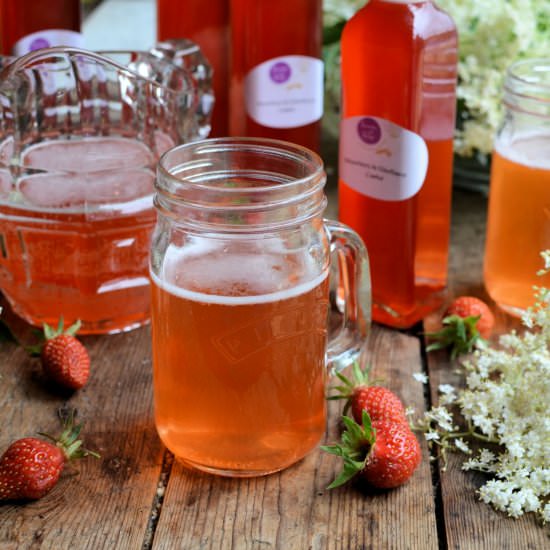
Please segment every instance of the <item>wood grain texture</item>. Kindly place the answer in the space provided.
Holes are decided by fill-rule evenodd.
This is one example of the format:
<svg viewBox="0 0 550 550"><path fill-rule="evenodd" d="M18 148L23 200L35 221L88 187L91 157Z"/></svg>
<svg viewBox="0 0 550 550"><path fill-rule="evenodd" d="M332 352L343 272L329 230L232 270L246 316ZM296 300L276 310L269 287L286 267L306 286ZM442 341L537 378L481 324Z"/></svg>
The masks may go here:
<svg viewBox="0 0 550 550"><path fill-rule="evenodd" d="M122 335L83 338L92 358L92 373L89 384L75 395L56 394L43 378L39 363L14 344L0 342L0 449L4 450L13 439L41 431L57 432L57 408L76 408L84 426L85 445L102 453L99 460L88 459L66 469L58 486L42 500L30 504L0 504L0 546L1 550L40 549L197 549L358 550L507 549L516 550L548 548L545 532L529 517L513 521L477 500L475 492L483 477L460 470L460 457L451 457L448 471L432 474L423 440L424 461L409 483L393 492L374 491L357 483L327 492L326 488L338 470L338 458L316 450L299 463L281 473L262 478L238 480L224 479L192 471L172 460L158 439L153 425L149 328L145 328ZM456 380L445 353L423 354L420 339L414 333L391 330L374 325L362 359L373 366L373 376L381 378L407 402L422 413L428 400L436 400L437 384ZM485 297L481 276L486 202L481 196L457 191L454 196L452 243L450 258L450 293L469 293ZM340 403L330 402L325 443L335 442L339 433ZM329 180L327 217L336 218L336 186ZM426 389L412 378L412 373L428 369L432 384ZM503 313L497 317L501 330L514 323ZM16 322L19 337L28 338L30 327ZM426 319L426 330L436 326L439 312Z"/></svg>
<svg viewBox="0 0 550 550"><path fill-rule="evenodd" d="M4 342L0 346L0 361L2 377L0 381L0 448L5 449L12 440L41 431L56 434L59 430L58 407L77 408L78 419L84 422L83 437L85 446L102 454L99 460L88 458L65 468L60 481L48 496L39 501L25 504L5 504L0 506L0 548L86 549L110 548L133 549L141 547L157 487L163 449L153 427L149 331L145 328L126 334L107 337L88 337L83 340L90 353L92 371L88 385L73 396L56 394L43 378L39 361L28 356L22 348Z"/></svg>

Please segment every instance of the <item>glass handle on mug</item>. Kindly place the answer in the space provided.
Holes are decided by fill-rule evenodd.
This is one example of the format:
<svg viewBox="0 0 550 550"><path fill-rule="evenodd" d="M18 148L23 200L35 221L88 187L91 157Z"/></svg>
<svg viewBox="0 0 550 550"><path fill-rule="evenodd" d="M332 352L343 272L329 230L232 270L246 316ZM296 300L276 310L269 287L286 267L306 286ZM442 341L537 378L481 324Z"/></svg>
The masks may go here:
<svg viewBox="0 0 550 550"><path fill-rule="evenodd" d="M368 255L365 245L357 233L347 226L332 220L323 220L330 239L331 265L331 302L335 302L336 307L342 315L342 322L329 340L327 351L327 364L333 371L341 371L357 359L366 339L371 321L371 292L370 273Z"/></svg>

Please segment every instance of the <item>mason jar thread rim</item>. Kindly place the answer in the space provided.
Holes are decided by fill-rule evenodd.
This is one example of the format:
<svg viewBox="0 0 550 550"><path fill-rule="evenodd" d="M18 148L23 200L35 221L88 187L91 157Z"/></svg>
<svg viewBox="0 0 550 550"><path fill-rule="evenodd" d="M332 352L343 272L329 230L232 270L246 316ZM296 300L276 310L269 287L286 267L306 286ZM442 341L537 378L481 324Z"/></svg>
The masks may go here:
<svg viewBox="0 0 550 550"><path fill-rule="evenodd" d="M327 203L323 188L327 180L322 159L314 152L300 145L268 138L240 137L226 137L209 139L179 145L164 153L158 163L155 187L154 205L158 212L178 225L204 230L234 233L253 233L268 230L277 230L299 225L322 215Z"/></svg>
<svg viewBox="0 0 550 550"><path fill-rule="evenodd" d="M503 104L510 109L546 118L550 116L550 58L532 58L517 61L510 66L507 71L503 88ZM543 74L548 76L545 80L539 78Z"/></svg>
<svg viewBox="0 0 550 550"><path fill-rule="evenodd" d="M322 158L316 153L300 145L280 140L268 138L244 137L222 137L220 138L210 138L178 145L165 152L159 159L157 170L160 175L167 179L174 180L181 185L187 185L198 190L220 190L219 186L194 181L190 178L182 177L179 168L197 161L186 160L170 170L166 169L164 164L170 155L200 147L197 152L206 153L230 152L239 150L244 151L269 152L274 156L289 156L294 149L293 161L302 161L310 157L310 164L317 164L314 172L300 178L294 178L287 182L261 187L245 187L233 188L229 187L223 188L223 192L229 195L245 191L257 193L280 189L284 186L289 187L297 187L309 180L322 179L322 187L326 181ZM158 176L155 183L155 189L163 194L164 188L159 181ZM301 152L302 156L296 153ZM246 148L242 149L243 144Z"/></svg>

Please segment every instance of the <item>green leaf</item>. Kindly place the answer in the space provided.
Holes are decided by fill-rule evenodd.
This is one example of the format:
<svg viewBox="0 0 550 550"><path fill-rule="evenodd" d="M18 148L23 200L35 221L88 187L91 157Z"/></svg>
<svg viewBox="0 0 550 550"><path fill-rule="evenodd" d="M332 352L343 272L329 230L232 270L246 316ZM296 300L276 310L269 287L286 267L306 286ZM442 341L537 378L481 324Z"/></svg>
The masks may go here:
<svg viewBox="0 0 550 550"><path fill-rule="evenodd" d="M76 413L75 409L68 411L59 408L58 413L63 426L63 430L59 437L54 437L49 434L42 432L37 432L42 436L55 443L58 447L62 449L68 461L69 460L81 458L89 455L100 459L100 454L82 447L82 441L78 439L82 428L82 424L75 425L74 421Z"/></svg>
<svg viewBox="0 0 550 550"><path fill-rule="evenodd" d="M355 380L355 385L364 385L362 384L368 385L368 369L362 371L357 361L354 361L352 368Z"/></svg>
<svg viewBox="0 0 550 550"><path fill-rule="evenodd" d="M78 440L72 443L66 447L65 451L68 457L74 458L83 456L81 447L82 445L82 441Z"/></svg>
<svg viewBox="0 0 550 550"><path fill-rule="evenodd" d="M331 454L341 457L343 460L343 465L342 470L335 479L328 487L330 489L342 485L351 479L356 475L363 470L375 440L376 432L372 427L371 419L367 412L363 411L362 422L361 426L351 418L343 415L342 419L345 429L341 436L341 443L327 446L322 446L321 449Z"/></svg>
<svg viewBox="0 0 550 550"><path fill-rule="evenodd" d="M52 339L55 337L56 333L55 329L54 329L48 325L49 324L44 323L43 328L44 335L47 341L48 340Z"/></svg>
<svg viewBox="0 0 550 550"><path fill-rule="evenodd" d="M327 45L341 41L340 40L342 31L346 23L344 19L328 27L324 27L323 32L323 45Z"/></svg>
<svg viewBox="0 0 550 550"><path fill-rule="evenodd" d="M477 326L480 315L476 316L471 316L463 318L457 315L452 315L444 318L442 322L444 326L442 330L435 332L426 334L426 337L433 341L425 348L428 352L434 350L450 348L450 356L452 360L464 353L468 353L472 351L479 340L481 340Z"/></svg>
<svg viewBox="0 0 550 550"><path fill-rule="evenodd" d="M40 356L42 348L42 344L35 344L37 345L27 346L26 345L25 349L29 354L32 357L36 357Z"/></svg>
<svg viewBox="0 0 550 550"><path fill-rule="evenodd" d="M444 349L448 347L448 344L440 341L438 341L431 344L430 344L426 347L426 351L428 352L438 350Z"/></svg>
<svg viewBox="0 0 550 550"><path fill-rule="evenodd" d="M337 444L332 444L334 445L324 446L320 446L321 450L322 450L330 454L336 455L341 457L344 456L344 451L341 445Z"/></svg>
<svg viewBox="0 0 550 550"><path fill-rule="evenodd" d="M81 322L82 321L78 320L76 322L67 329L65 330L65 334L72 335L73 337L77 333L81 326Z"/></svg>
<svg viewBox="0 0 550 550"><path fill-rule="evenodd" d="M342 470L339 475L335 478L333 482L327 486L327 489L332 489L340 486L346 483L356 476L364 467L364 462L354 461L350 459L344 458L344 464Z"/></svg>
<svg viewBox="0 0 550 550"><path fill-rule="evenodd" d="M344 387L350 389L352 389L354 385L352 381L350 380L344 375L340 372L337 372L336 374L337 378L341 380L344 384Z"/></svg>

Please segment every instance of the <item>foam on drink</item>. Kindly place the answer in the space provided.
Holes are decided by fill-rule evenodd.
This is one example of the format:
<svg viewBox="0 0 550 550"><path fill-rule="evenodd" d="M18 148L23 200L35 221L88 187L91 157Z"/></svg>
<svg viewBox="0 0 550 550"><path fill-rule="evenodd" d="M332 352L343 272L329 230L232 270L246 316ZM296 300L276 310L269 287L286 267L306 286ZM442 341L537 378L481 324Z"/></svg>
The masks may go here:
<svg viewBox="0 0 550 550"><path fill-rule="evenodd" d="M194 246L190 245L184 250L173 253L167 252L161 278L151 271L151 277L158 286L181 298L209 303L232 305L246 305L272 302L291 298L307 292L321 283L327 276L327 271L317 274L319 270L310 257L308 264L301 261L301 265L295 265L281 254L262 253L258 250L256 254L246 253L232 253L230 258L224 258L224 250L212 243L203 241Z"/></svg>
<svg viewBox="0 0 550 550"><path fill-rule="evenodd" d="M522 134L511 143L503 136L499 136L495 139L495 143L494 147L497 154L518 164L524 165L530 168L538 168L546 170L550 170L550 133L532 132Z"/></svg>

